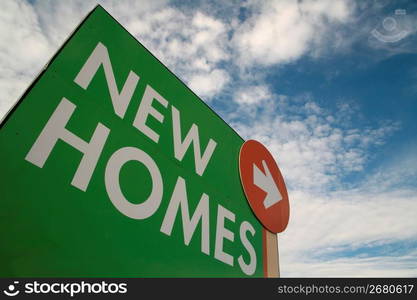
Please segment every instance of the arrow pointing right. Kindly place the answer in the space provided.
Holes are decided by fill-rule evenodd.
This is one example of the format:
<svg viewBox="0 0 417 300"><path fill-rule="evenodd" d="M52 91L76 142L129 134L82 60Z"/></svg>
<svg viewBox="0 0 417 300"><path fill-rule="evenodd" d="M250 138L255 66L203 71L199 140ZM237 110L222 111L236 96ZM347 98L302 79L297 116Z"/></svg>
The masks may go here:
<svg viewBox="0 0 417 300"><path fill-rule="evenodd" d="M268 208L282 200L282 196L269 170L265 160L262 160L262 164L264 168L266 175L253 163L253 180L254 184L263 190L267 193L263 202L265 209L269 209Z"/></svg>

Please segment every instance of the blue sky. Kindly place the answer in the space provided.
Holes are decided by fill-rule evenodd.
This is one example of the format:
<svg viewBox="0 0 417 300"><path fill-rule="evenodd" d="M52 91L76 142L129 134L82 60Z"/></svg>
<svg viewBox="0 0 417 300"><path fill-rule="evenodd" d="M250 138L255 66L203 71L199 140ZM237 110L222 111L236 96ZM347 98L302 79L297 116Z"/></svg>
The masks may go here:
<svg viewBox="0 0 417 300"><path fill-rule="evenodd" d="M152 52L245 138L257 139L266 144L278 162L288 185L291 207L291 218L287 231L279 236L282 276L417 276L417 5L416 1L350 1L346 0L278 1L110 1L41 1L7 0L0 3L0 118L4 115L74 28L96 3L100 3Z"/></svg>

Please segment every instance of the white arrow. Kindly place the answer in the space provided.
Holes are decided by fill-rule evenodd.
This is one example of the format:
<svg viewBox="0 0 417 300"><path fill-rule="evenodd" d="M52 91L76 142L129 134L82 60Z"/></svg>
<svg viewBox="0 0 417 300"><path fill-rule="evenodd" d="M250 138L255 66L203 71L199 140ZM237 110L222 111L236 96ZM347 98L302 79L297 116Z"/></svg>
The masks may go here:
<svg viewBox="0 0 417 300"><path fill-rule="evenodd" d="M253 180L254 184L266 192L267 194L263 202L264 206L266 209L277 203L282 200L282 195L281 195L277 186L269 170L265 161L263 159L262 164L266 174L265 174L253 163Z"/></svg>

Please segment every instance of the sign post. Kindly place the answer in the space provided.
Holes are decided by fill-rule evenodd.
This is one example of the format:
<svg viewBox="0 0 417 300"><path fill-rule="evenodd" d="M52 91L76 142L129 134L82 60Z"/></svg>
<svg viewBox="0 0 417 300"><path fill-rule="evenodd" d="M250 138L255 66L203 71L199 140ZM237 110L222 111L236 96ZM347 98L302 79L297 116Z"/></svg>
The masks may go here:
<svg viewBox="0 0 417 300"><path fill-rule="evenodd" d="M265 229L264 228L265 250L266 264L264 267L265 273L265 277L272 278L276 278L280 277L279 254L278 242L278 238L277 234L275 234Z"/></svg>
<svg viewBox="0 0 417 300"><path fill-rule="evenodd" d="M2 169L0 184L0 235L2 242L0 249L0 276L7 277L207 277L255 277L272 276L273 270L265 271L266 254L271 253L273 239L263 228L275 230L276 222L265 224L260 218L240 180L239 156L244 140L101 7L97 6L78 27L6 117L0 125L0 162ZM277 170L267 161L270 174L257 162L255 184L267 197L260 202L272 212L289 198L285 193L272 185ZM279 261L277 255L268 262ZM278 192L284 198L277 200Z"/></svg>

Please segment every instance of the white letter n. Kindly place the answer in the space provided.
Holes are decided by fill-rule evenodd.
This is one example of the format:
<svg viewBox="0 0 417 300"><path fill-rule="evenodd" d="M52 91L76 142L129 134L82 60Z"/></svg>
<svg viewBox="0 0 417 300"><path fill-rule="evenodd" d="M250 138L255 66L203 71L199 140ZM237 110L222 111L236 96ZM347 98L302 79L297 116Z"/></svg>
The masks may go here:
<svg viewBox="0 0 417 300"><path fill-rule="evenodd" d="M84 89L87 89L92 79L97 72L100 65L103 65L104 72L111 98L114 110L119 117L123 118L134 92L140 77L132 71L130 71L127 79L120 93L119 94L118 90L107 48L100 41L87 60L74 80L78 85Z"/></svg>

